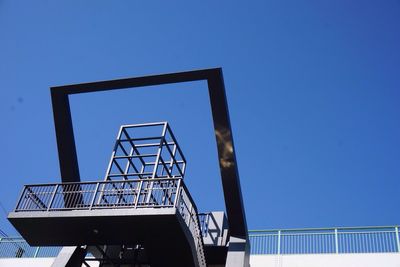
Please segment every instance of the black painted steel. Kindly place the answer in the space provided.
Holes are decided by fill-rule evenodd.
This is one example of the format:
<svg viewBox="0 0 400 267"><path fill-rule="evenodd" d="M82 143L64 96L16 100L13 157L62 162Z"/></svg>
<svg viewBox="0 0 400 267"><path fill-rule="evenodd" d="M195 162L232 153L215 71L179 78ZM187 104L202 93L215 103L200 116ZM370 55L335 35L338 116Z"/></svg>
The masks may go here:
<svg viewBox="0 0 400 267"><path fill-rule="evenodd" d="M74 94L140 87L205 80L206 80L208 85L209 94L214 126L218 149L219 162L224 193L227 215L229 223L230 235L247 239L247 227L235 154L232 134L222 72L221 68L209 69L139 77L70 85L54 87L51 88L51 92L55 125L60 167L62 182L80 182L80 177L73 131L72 120L68 95Z"/></svg>

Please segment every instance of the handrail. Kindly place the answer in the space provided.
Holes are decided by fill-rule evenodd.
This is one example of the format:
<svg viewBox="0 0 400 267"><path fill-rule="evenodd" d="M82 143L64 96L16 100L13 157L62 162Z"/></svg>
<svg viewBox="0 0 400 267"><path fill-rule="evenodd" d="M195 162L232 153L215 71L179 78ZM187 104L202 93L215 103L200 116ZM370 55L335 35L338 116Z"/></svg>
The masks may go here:
<svg viewBox="0 0 400 267"><path fill-rule="evenodd" d="M0 258L33 258L52 257L56 257L61 249L61 247L33 247L28 244L22 237L5 237L0 239Z"/></svg>
<svg viewBox="0 0 400 267"><path fill-rule="evenodd" d="M316 233L306 229L295 229L305 232L292 234L286 237L295 239L285 240L284 232L288 230L292 232L292 229L261 231L265 234L250 234L249 236L251 243L251 254L270 254L274 255L279 254L328 254L367 253L400 253L400 248L399 244L395 245L398 237L398 225L392 226L383 226L373 227L369 226L363 227L342 227L342 229L352 229L352 232L338 232L338 243L335 242L335 230L339 228L318 228L318 230L331 230L331 232ZM19 257L55 257L60 248L48 247L30 247L22 237L5 237L0 239L0 258ZM392 231L371 231L375 229L385 229L383 228L392 229ZM280 248L278 251L278 240L279 236L282 238L280 244ZM251 233L259 232L259 230L250 230ZM357 238L357 235L363 235L363 238ZM366 233L365 229L372 229ZM197 212L193 206L193 211ZM329 239L325 235L330 235ZM272 234L271 231L277 231ZM358 229L362 231L355 231ZM326 237L318 238L322 236Z"/></svg>
<svg viewBox="0 0 400 267"><path fill-rule="evenodd" d="M148 178L146 179L118 180L112 180L92 182L59 183L47 184L25 185L14 212L52 212L74 210L85 210L127 208L136 209L157 207L158 208L176 208L192 234L194 243L197 251L197 256L200 266L206 266L205 260L203 239L201 233L201 227L199 221L197 208L182 178Z"/></svg>
<svg viewBox="0 0 400 267"><path fill-rule="evenodd" d="M362 229L380 229L389 228L400 227L400 225L389 225L387 226L362 226L342 227L338 227L312 228L297 228L277 229L268 229L252 230L248 230L249 234L254 233L272 232L283 231L289 232L302 231L317 231L330 230L339 229L343 230Z"/></svg>
<svg viewBox="0 0 400 267"><path fill-rule="evenodd" d="M167 178L152 178L136 179L116 180L98 181L100 180L87 181L77 182L73 182L53 183L33 184L24 184L24 187L28 187L45 186L64 185L73 184L88 184L107 183L113 183L128 182L132 182L144 180L158 181L171 180L178 180L183 178L171 178L165 177Z"/></svg>
<svg viewBox="0 0 400 267"><path fill-rule="evenodd" d="M337 254L354 253L400 253L399 228L398 224L393 226L375 226L353 227L323 228L317 228L269 230L253 230L249 231L249 237L251 245L251 254L324 254L333 253Z"/></svg>
<svg viewBox="0 0 400 267"><path fill-rule="evenodd" d="M88 209L123 208L173 207L177 196L177 184L182 178L150 178L146 179L116 180L89 182L55 183L47 184L25 185L14 212L29 211L42 211ZM152 184L151 188L141 185ZM193 202L192 198L188 199ZM41 205L37 205L38 201Z"/></svg>

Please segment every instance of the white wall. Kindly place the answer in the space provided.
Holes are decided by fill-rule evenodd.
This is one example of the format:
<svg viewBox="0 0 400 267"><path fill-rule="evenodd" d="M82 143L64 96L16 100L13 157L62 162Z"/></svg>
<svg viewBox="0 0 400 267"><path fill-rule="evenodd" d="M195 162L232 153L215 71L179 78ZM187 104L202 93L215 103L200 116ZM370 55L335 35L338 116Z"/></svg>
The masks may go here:
<svg viewBox="0 0 400 267"><path fill-rule="evenodd" d="M5 259L0 259L0 267L50 267L54 261L55 258L3 258Z"/></svg>
<svg viewBox="0 0 400 267"><path fill-rule="evenodd" d="M56 258L0 258L0 267L51 267L55 259ZM88 264L93 267L98 267L100 263L96 262L89 262Z"/></svg>
<svg viewBox="0 0 400 267"><path fill-rule="evenodd" d="M315 254L293 255L251 255L250 260L251 267L400 267L400 253L372 253L368 254Z"/></svg>
<svg viewBox="0 0 400 267"><path fill-rule="evenodd" d="M294 255L251 255L250 260L251 267L400 267L400 253L373 253L369 254L316 254ZM11 259L0 259L0 267L51 267L51 265L54 261L54 258L13 258Z"/></svg>

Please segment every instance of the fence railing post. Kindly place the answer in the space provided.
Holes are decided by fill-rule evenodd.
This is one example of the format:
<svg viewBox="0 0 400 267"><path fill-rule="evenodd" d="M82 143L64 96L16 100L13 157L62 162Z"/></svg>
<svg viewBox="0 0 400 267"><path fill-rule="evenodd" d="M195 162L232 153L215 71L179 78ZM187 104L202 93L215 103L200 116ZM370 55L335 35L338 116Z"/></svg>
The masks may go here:
<svg viewBox="0 0 400 267"><path fill-rule="evenodd" d="M36 249L33 257L36 258L37 258L40 248L39 245Z"/></svg>
<svg viewBox="0 0 400 267"><path fill-rule="evenodd" d="M54 200L58 190L59 184L56 185L50 200L48 206L47 211L49 211Z"/></svg>
<svg viewBox="0 0 400 267"><path fill-rule="evenodd" d="M181 179L179 179L178 182L176 189L174 204L174 207L177 208L178 206L177 207L179 199L181 197L180 194L181 183Z"/></svg>
<svg viewBox="0 0 400 267"><path fill-rule="evenodd" d="M141 179L137 193L135 203L135 208L137 208L138 202L141 195L142 187L143 183L143 179Z"/></svg>
<svg viewBox="0 0 400 267"><path fill-rule="evenodd" d="M334 229L335 233L335 253L337 254L339 253L339 249L338 236L338 229L336 228Z"/></svg>
<svg viewBox="0 0 400 267"><path fill-rule="evenodd" d="M278 244L277 250L277 254L280 255L281 253L281 230L279 230L278 233L278 242L277 246Z"/></svg>
<svg viewBox="0 0 400 267"><path fill-rule="evenodd" d="M395 228L396 235L397 245L398 252L400 253L400 241L399 232L399 228L397 225Z"/></svg>
<svg viewBox="0 0 400 267"><path fill-rule="evenodd" d="M100 184L101 183L97 183L94 191L92 199L90 205L89 209L90 211L93 207L94 203L96 199L97 194Z"/></svg>
<svg viewBox="0 0 400 267"><path fill-rule="evenodd" d="M23 198L24 198L26 190L26 186L25 185L21 193L19 199L18 197L18 201L14 210L16 211L18 210ZM26 206L25 204L24 206Z"/></svg>

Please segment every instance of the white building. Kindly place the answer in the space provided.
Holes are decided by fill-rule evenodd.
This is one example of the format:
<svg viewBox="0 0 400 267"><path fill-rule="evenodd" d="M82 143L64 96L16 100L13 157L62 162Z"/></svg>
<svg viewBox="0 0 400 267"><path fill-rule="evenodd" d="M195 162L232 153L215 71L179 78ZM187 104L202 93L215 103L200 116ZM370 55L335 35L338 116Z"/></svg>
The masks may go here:
<svg viewBox="0 0 400 267"><path fill-rule="evenodd" d="M337 228L314 229L276 230L250 231L251 251L250 261L251 267L400 267L400 251L398 225L389 227ZM43 267L52 266L61 248L57 247L31 247L21 238L1 238L0 243L0 267L9 267ZM99 266L98 262L88 262L89 266Z"/></svg>

